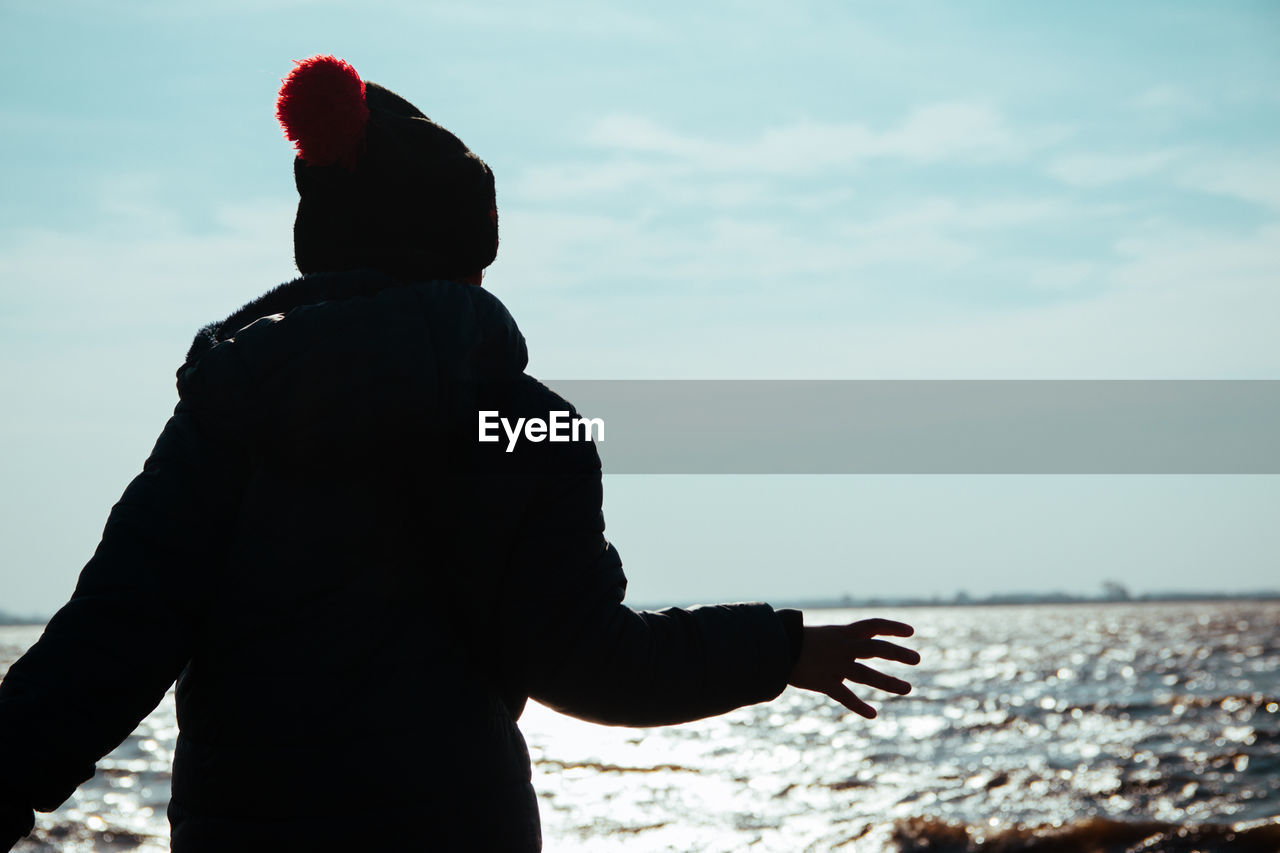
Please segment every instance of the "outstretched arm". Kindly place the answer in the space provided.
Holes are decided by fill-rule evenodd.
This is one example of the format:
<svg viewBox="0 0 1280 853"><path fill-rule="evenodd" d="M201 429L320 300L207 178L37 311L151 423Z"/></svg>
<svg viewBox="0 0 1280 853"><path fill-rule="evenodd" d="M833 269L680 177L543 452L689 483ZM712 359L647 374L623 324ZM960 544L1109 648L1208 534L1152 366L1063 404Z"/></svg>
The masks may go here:
<svg viewBox="0 0 1280 853"><path fill-rule="evenodd" d="M857 662L858 658L882 658L915 664L918 654L874 637L878 635L911 636L911 627L886 620L868 620L848 626L803 627L798 648L781 615L766 604L738 604L647 612L635 612L622 603L627 583L617 551L604 539L599 470L585 470L555 478L533 503L533 511L518 542L506 588L509 614L500 623L517 629L511 639L517 671L527 695L572 715L602 723L643 726L683 722L723 713L734 708L775 698L789 684L826 694L865 717L875 712L844 685L845 679L902 694L911 686Z"/></svg>
<svg viewBox="0 0 1280 853"><path fill-rule="evenodd" d="M449 491L469 519L483 519L484 531L467 535L464 551L475 568L501 564L506 571L492 580L482 571L464 571L464 600L495 603L487 618L470 620L486 626L475 641L506 691L514 711L526 695L571 715L606 724L645 726L685 722L775 698L789 684L821 691L861 713L868 709L842 685L845 678L902 693L907 684L878 674L855 659L880 656L908 662L915 652L895 652L875 634L908 636L911 628L881 620L852 626L801 628L799 612L778 612L766 604L733 604L639 613L623 604L627 583L618 552L604 537L602 478L599 457L591 443L525 443L510 457L490 444L476 446L476 461L488 475L455 483ZM512 414L545 417L547 408L572 408L526 377L505 405Z"/></svg>
<svg viewBox="0 0 1280 853"><path fill-rule="evenodd" d="M504 544L478 537L469 552L485 549L507 568L493 590L470 595L471 600L496 602L489 623L488 658L517 705L525 695L571 715L605 724L641 726L669 724L702 718L776 697L784 688L795 657L783 618L767 604L735 604L640 613L622 604L627 584L618 552L604 538L600 463L592 446L543 445L533 463L540 469L528 476L499 476L465 500L472 516L491 520L487 528L495 534L511 529L513 538ZM520 518L503 517L517 506ZM477 556L477 566L491 561Z"/></svg>

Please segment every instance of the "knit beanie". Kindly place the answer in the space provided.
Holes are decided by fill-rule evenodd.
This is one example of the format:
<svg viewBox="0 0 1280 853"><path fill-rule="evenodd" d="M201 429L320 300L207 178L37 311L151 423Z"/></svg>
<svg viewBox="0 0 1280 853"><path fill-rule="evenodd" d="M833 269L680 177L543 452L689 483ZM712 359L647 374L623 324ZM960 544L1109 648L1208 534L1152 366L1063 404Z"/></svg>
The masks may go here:
<svg viewBox="0 0 1280 853"><path fill-rule="evenodd" d="M496 200L492 170L458 139L403 98L375 83L363 81L350 64L331 56L316 56L298 62L283 82L277 101L277 115L288 139L296 142L295 181L300 198L294 228L295 260L301 273L371 268L413 278L463 278L479 272L494 260L498 243Z"/></svg>

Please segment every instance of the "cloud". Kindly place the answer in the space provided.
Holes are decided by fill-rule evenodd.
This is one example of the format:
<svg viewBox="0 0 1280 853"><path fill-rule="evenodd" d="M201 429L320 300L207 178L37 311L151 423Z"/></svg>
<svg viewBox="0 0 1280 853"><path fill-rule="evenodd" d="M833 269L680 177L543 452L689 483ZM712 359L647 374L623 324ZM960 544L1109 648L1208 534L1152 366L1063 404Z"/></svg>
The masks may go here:
<svg viewBox="0 0 1280 853"><path fill-rule="evenodd" d="M1273 213L1280 213L1280 159L1245 156L1224 156L1192 165L1176 178L1178 184L1184 187L1246 201L1266 208Z"/></svg>
<svg viewBox="0 0 1280 853"><path fill-rule="evenodd" d="M881 216L868 227L878 231L908 229L921 227L944 228L965 231L975 231L1013 227L1079 215L1083 212L1081 203L1071 203L1056 197L1019 196L973 201L947 196L935 195L921 198L913 198L910 204L900 207Z"/></svg>
<svg viewBox="0 0 1280 853"><path fill-rule="evenodd" d="M1031 288L1042 291L1060 293L1078 290L1089 283L1097 281L1102 268L1100 264L1089 261L1069 261L1064 263L1045 263L1030 271L1028 283Z"/></svg>
<svg viewBox="0 0 1280 853"><path fill-rule="evenodd" d="M1095 187L1147 177L1166 171L1184 156L1184 152L1175 149L1113 154L1080 154L1061 157L1051 162L1047 170L1050 175L1067 184L1082 187Z"/></svg>
<svg viewBox="0 0 1280 853"><path fill-rule="evenodd" d="M627 158L608 163L569 163L530 166L512 182L512 193L522 198L542 202L553 202L584 197L618 194L636 187L670 180L693 169L673 168L671 164Z"/></svg>
<svg viewBox="0 0 1280 853"><path fill-rule="evenodd" d="M1280 276L1280 223L1272 222L1246 235L1210 234L1183 227L1169 227L1154 235L1122 239L1115 244L1121 263L1112 275L1113 284L1124 288L1149 292L1174 289L1200 281L1200 289L1223 294L1224 298L1246 284L1260 296L1280 293Z"/></svg>
<svg viewBox="0 0 1280 853"><path fill-rule="evenodd" d="M552 7L511 2L476 4L467 2L433 3L426 7L412 2L392 2L390 6L409 13L423 12L442 22L471 26L490 34L496 31L512 31L524 36L534 33L558 38L567 35L584 38L613 40L628 37L663 38L667 32L667 26L661 20L622 8L614 8L594 3L559 3Z"/></svg>
<svg viewBox="0 0 1280 853"><path fill-rule="evenodd" d="M1146 88L1131 100L1132 107L1149 114L1177 118L1183 118L1201 116L1207 112L1207 106L1203 100L1180 87L1172 85L1160 85Z"/></svg>
<svg viewBox="0 0 1280 853"><path fill-rule="evenodd" d="M537 370L546 376L758 378L1273 378L1280 374L1272 320L1280 311L1280 288L1276 288L1280 224L1263 225L1235 234L1171 223L1125 231L1127 219L1101 207L1057 198L1016 198L976 203L938 196L871 218L838 222L821 231L793 227L785 221L739 221L727 216L683 230L601 215L558 221L527 212L514 223L536 255L518 246L506 256L494 287L528 287L542 296L515 307L537 349ZM1080 220L1100 225L1111 241L1085 253L1009 252L1002 245L1019 245L1017 225L1070 232ZM1015 299L988 295L992 288L1013 289Z"/></svg>
<svg viewBox="0 0 1280 853"><path fill-rule="evenodd" d="M603 279L655 282L659 288L678 282L680 287L730 286L739 292L775 292L779 282L799 278L820 285L838 280L846 291L872 291L893 281L893 288L881 297L892 303L892 292L935 282L937 299L971 301L953 274L964 267L976 276L983 269L1012 280L1025 279L1027 289L1064 289L1029 280L1035 264L1044 258L1011 257L991 240L1008 241L1013 235L1069 227L1072 222L1104 216L1100 207L1053 196L1010 196L977 201L940 195L899 199L874 213L851 206L848 197L839 195L822 200L827 205L815 215L799 214L776 203L746 210L729 206L708 215L685 218L656 215L642 207L620 211L576 212L514 205L505 209L503 248L494 275L514 277L525 284L557 290L591 289ZM769 197L767 188L743 188L743 193Z"/></svg>
<svg viewBox="0 0 1280 853"><path fill-rule="evenodd" d="M878 130L862 123L807 121L762 130L750 139L724 140L678 131L651 119L634 115L615 115L598 119L583 135L586 145L608 159L534 166L516 179L515 190L523 197L547 200L616 193L635 187L667 182L675 184L695 176L701 184L732 176L764 180L816 176L855 170L877 159L929 164L950 161L988 162L1020 157L1050 141L1057 132L1016 133L999 111L983 103L951 102L926 105L909 112L897 125Z"/></svg>
<svg viewBox="0 0 1280 853"><path fill-rule="evenodd" d="M877 138L874 153L880 156L895 157L927 162L958 158L972 158L984 161L1020 156L1032 140L1014 134L1001 114L986 105L973 103L942 103L923 107L913 111L901 127L882 134Z"/></svg>
<svg viewBox="0 0 1280 853"><path fill-rule="evenodd" d="M1142 151L1107 154L1078 154L1059 157L1049 163L1047 173L1069 186L1089 189L1156 177L1169 186L1232 198L1258 205L1272 212L1280 212L1280 158L1243 149L1222 147L1179 147Z"/></svg>
<svg viewBox="0 0 1280 853"><path fill-rule="evenodd" d="M28 228L6 233L0 248L0 279L8 283L0 305L0 325L8 336L45 336L42 346L55 347L68 341L61 336L87 331L105 335L122 328L171 329L176 323L193 334L196 326L225 315L260 292L297 274L291 268L292 204L264 201L219 206L212 214L212 227L194 230L174 210L146 201L139 195L122 194L104 201L100 208L105 218L96 228L79 231Z"/></svg>

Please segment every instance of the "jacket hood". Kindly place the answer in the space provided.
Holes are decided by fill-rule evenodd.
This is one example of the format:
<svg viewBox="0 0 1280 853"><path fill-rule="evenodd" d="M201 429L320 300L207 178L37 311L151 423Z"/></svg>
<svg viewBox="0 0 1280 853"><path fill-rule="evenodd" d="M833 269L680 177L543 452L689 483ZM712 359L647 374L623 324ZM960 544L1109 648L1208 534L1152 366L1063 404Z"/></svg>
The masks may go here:
<svg viewBox="0 0 1280 853"><path fill-rule="evenodd" d="M527 348L514 320L496 297L479 287L452 281L406 282L377 271L363 270L307 275L277 287L220 322L201 328L177 374L180 403L206 428L276 459L313 465L319 460L361 459L448 434L474 434L477 400L519 376L527 366Z"/></svg>

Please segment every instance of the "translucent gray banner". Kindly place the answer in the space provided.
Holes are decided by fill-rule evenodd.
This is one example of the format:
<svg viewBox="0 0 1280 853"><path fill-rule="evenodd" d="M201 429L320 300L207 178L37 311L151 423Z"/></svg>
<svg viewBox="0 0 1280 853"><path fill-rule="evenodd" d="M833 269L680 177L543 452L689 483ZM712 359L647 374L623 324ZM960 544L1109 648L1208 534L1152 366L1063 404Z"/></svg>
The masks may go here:
<svg viewBox="0 0 1280 853"><path fill-rule="evenodd" d="M603 440L597 442L606 473L765 474L1280 474L1280 381L868 381L574 380L545 382L577 407L581 416L603 420Z"/></svg>

